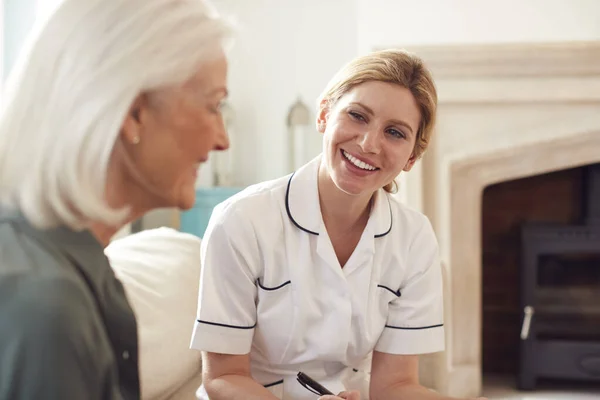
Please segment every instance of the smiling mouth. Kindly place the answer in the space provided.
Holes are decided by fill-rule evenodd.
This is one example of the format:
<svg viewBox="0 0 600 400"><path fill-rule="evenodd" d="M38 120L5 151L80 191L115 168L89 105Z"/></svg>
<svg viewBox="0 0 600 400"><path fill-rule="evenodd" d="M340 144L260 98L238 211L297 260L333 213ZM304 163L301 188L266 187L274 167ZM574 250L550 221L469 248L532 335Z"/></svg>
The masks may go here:
<svg viewBox="0 0 600 400"><path fill-rule="evenodd" d="M356 167L363 170L368 171L375 171L379 169L380 168L375 167L360 160L350 154L344 150L341 150L342 154L344 158Z"/></svg>

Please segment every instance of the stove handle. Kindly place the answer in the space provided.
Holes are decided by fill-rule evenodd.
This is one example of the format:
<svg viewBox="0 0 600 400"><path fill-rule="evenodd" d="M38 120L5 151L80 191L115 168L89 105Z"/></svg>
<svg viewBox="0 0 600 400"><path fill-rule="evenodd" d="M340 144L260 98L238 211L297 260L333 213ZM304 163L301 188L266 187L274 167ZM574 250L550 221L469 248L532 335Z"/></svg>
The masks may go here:
<svg viewBox="0 0 600 400"><path fill-rule="evenodd" d="M528 306L524 307L524 315L520 336L521 340L527 340L529 336L531 323L535 310L533 306Z"/></svg>

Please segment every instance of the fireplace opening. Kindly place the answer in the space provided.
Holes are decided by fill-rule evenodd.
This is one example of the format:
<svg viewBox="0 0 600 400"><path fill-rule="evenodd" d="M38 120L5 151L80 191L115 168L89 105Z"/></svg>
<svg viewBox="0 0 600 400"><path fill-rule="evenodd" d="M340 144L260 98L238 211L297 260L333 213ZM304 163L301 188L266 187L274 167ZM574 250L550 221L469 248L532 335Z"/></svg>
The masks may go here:
<svg viewBox="0 0 600 400"><path fill-rule="evenodd" d="M520 389L534 389L540 380L576 379L582 381L600 381L600 164L585 167L569 169L502 183L487 187L484 192L482 202L482 367L484 376L512 376Z"/></svg>

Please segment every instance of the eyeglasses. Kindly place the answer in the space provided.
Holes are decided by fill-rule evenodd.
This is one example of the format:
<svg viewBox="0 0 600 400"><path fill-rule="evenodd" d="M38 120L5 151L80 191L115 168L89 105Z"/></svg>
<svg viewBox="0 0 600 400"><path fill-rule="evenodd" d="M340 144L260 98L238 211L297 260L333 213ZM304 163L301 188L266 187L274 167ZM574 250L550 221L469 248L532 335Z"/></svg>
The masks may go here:
<svg viewBox="0 0 600 400"><path fill-rule="evenodd" d="M327 395L333 395L333 393L305 374L300 371L297 376L297 379L300 384L308 390L315 394L320 396Z"/></svg>

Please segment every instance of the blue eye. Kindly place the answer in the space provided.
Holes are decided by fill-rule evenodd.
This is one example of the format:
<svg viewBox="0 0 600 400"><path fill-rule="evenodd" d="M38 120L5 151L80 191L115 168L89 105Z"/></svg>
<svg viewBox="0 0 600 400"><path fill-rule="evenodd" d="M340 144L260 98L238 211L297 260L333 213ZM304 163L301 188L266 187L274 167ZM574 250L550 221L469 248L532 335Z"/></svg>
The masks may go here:
<svg viewBox="0 0 600 400"><path fill-rule="evenodd" d="M389 128L387 131L388 133L397 138L405 138L406 136L404 133L398 130L393 128Z"/></svg>

